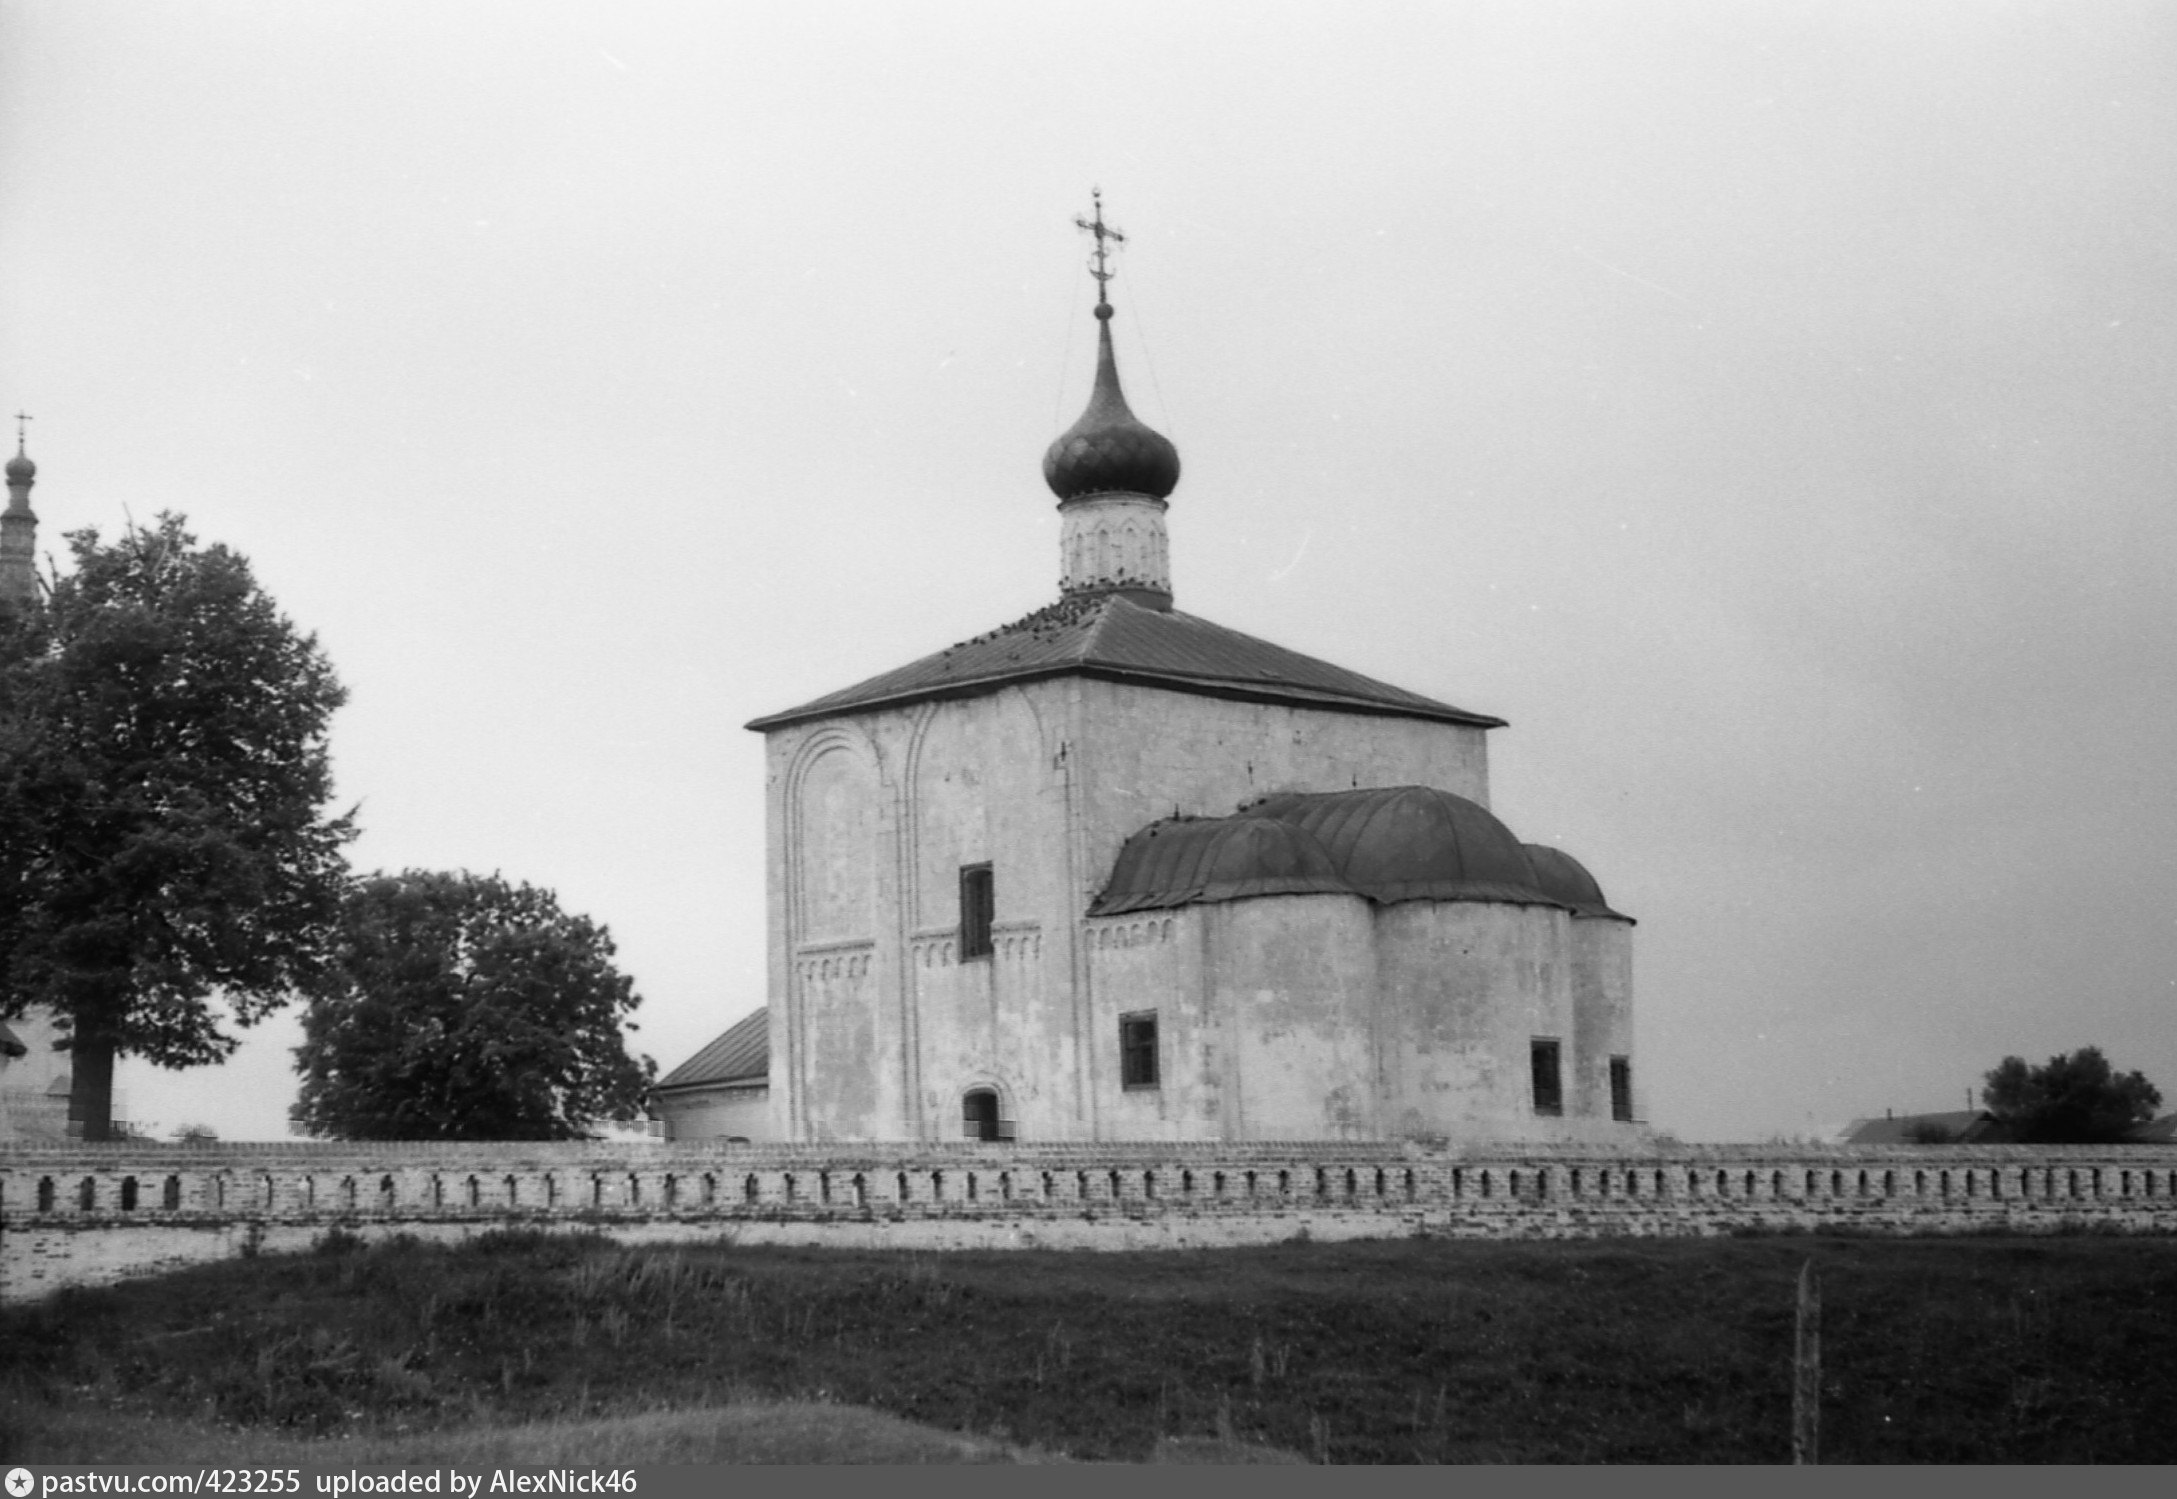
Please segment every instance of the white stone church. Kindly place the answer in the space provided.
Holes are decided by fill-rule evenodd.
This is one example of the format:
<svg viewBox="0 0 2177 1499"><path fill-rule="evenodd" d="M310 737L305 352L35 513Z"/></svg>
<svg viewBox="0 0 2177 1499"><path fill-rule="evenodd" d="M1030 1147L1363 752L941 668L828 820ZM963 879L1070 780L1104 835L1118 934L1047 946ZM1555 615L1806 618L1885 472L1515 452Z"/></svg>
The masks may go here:
<svg viewBox="0 0 2177 1499"><path fill-rule="evenodd" d="M1042 467L1062 517L1060 598L1053 604L965 643L748 725L766 736L770 1002L663 1080L657 1099L670 1136L813 1141L984 1139L1029 1141L1476 1138L1601 1141L1634 1139L1630 926L1572 856L1521 841L1488 810L1486 735L1504 722L1378 682L1175 609L1164 517L1181 469L1174 445L1133 416L1120 389L1099 254L1099 364L1088 410L1048 450Z"/></svg>

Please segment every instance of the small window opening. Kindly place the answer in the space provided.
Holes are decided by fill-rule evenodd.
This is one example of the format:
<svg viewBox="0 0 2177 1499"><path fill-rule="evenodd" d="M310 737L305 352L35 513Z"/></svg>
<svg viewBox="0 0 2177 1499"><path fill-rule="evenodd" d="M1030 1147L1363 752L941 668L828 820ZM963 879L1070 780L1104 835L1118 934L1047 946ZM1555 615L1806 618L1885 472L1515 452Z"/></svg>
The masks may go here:
<svg viewBox="0 0 2177 1499"><path fill-rule="evenodd" d="M993 1142L1001 1140L999 1100L994 1090L985 1088L968 1091L963 1098L963 1137L970 1140Z"/></svg>
<svg viewBox="0 0 2177 1499"><path fill-rule="evenodd" d="M165 1178L161 1205L166 1209L171 1210L180 1209L182 1188L180 1178L174 1174Z"/></svg>
<svg viewBox="0 0 2177 1499"><path fill-rule="evenodd" d="M1633 1120L1633 1106L1630 1061L1626 1056L1611 1057L1609 1064L1609 1081L1611 1104L1611 1116L1614 1121L1629 1122Z"/></svg>
<svg viewBox="0 0 2177 1499"><path fill-rule="evenodd" d="M960 955L962 961L989 956L993 953L992 931L994 923L994 879L991 864L963 866L960 872Z"/></svg>
<svg viewBox="0 0 2177 1499"><path fill-rule="evenodd" d="M120 1206L123 1211L135 1211L138 1206L138 1185L136 1177L130 1176L123 1179L120 1192Z"/></svg>
<svg viewBox="0 0 2177 1499"><path fill-rule="evenodd" d="M1556 1039L1536 1038L1531 1042L1531 1055L1534 1112L1539 1116L1554 1117L1563 1115L1560 1065L1561 1045Z"/></svg>
<svg viewBox="0 0 2177 1499"><path fill-rule="evenodd" d="M1154 1011L1121 1016L1120 1023L1122 1086L1129 1088L1156 1088L1159 1083L1157 1021Z"/></svg>

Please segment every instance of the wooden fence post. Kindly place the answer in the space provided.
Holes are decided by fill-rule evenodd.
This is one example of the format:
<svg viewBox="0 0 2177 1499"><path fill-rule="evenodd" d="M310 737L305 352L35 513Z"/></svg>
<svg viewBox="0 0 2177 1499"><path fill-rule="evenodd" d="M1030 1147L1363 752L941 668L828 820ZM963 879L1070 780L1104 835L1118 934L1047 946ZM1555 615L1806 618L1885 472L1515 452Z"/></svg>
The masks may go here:
<svg viewBox="0 0 2177 1499"><path fill-rule="evenodd" d="M1811 1256L1804 1263L1798 1281L1794 1370L1792 1447L1794 1464L1817 1464L1820 1392L1820 1291Z"/></svg>

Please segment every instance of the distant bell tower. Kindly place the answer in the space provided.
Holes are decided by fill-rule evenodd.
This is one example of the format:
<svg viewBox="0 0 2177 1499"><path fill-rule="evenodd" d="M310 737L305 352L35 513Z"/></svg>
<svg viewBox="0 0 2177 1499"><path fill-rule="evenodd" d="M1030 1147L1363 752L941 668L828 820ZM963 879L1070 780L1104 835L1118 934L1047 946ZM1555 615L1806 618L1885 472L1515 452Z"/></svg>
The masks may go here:
<svg viewBox="0 0 2177 1499"><path fill-rule="evenodd" d="M37 605L40 593L35 563L37 518L30 505L30 492L35 482L36 467L25 451L25 426L30 417L18 412L18 452L5 466L9 500L5 511L0 513L0 601L26 608Z"/></svg>
<svg viewBox="0 0 2177 1499"><path fill-rule="evenodd" d="M1093 217L1075 221L1097 241L1089 267L1098 284L1099 353L1094 388L1084 415L1050 446L1042 463L1047 484L1058 497L1062 523L1062 596L1120 592L1153 609L1171 610L1172 593L1165 523L1166 498L1178 481L1181 464L1174 444L1132 415L1121 390L1113 351L1108 283L1116 274L1109 266L1110 249L1125 237L1102 221L1100 194L1095 192Z"/></svg>

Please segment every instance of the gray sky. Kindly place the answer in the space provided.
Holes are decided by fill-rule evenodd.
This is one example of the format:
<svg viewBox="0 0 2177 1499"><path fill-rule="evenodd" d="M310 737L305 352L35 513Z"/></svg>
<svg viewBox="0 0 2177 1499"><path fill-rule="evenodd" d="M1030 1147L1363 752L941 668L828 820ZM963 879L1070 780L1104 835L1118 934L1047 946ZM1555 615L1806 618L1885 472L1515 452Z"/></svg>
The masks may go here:
<svg viewBox="0 0 2177 1499"><path fill-rule="evenodd" d="M992 627L1055 597L1057 524L1039 455L1086 399L1093 299L1072 217L1097 183L1130 242L1113 289L1129 395L1184 455L1170 519L1179 607L1512 723L1492 738L1496 810L1525 838L1569 848L1635 916L1639 1075L1655 1123L1696 1139L1798 1135L1868 1111L1954 1107L1996 1060L2097 1044L2177 1097L2172 475L2177 475L2177 8L2150 3L830 5L8 0L0 4L0 402L30 410L42 541L170 508L244 554L353 690L334 735L342 798L363 804L357 867L472 867L542 884L611 928L645 1001L638 1044L669 1068L764 998L761 743L740 724ZM220 1071L121 1071L138 1119L276 1137L293 1090L285 1019Z"/></svg>

